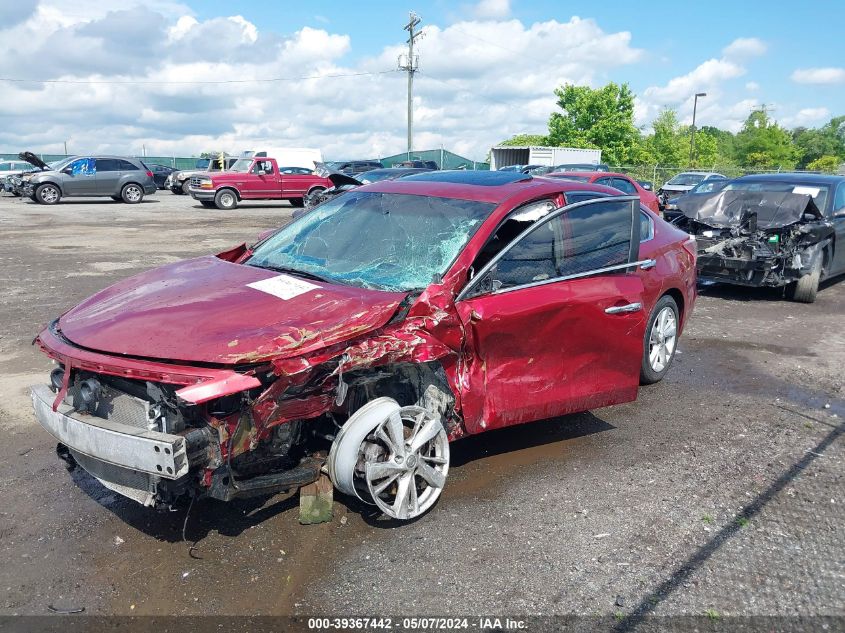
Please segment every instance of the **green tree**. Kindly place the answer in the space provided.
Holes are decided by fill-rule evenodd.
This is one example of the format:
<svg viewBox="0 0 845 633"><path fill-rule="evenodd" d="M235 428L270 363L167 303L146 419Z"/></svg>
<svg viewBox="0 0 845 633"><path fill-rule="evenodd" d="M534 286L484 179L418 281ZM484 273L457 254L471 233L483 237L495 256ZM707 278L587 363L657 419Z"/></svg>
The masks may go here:
<svg viewBox="0 0 845 633"><path fill-rule="evenodd" d="M730 164L735 163L735 135L731 132L727 130L723 130L713 126L703 126L698 129L698 133L705 134L709 136L715 140L717 145L717 154L719 164Z"/></svg>
<svg viewBox="0 0 845 633"><path fill-rule="evenodd" d="M549 121L549 145L602 149L602 161L614 165L624 164L632 159L637 150L640 135L633 122L634 106L634 96L627 84L618 85L612 82L598 89L568 84L555 90L558 106L563 112L553 112Z"/></svg>
<svg viewBox="0 0 845 633"><path fill-rule="evenodd" d="M826 156L835 156L845 161L845 116L840 116L832 119L826 124L820 128L811 128L799 127L792 131L793 139L801 154L798 164L800 168L808 167L810 163Z"/></svg>
<svg viewBox="0 0 845 633"><path fill-rule="evenodd" d="M687 165L689 144L684 147L676 112L672 109L664 109L655 119L652 124L653 132L647 142L650 147L650 153L657 164L673 166Z"/></svg>
<svg viewBox="0 0 845 633"><path fill-rule="evenodd" d="M800 155L791 135L769 118L765 111L753 111L747 119L742 129L736 136L736 155L740 164L747 167L767 169L790 169L794 168Z"/></svg>
<svg viewBox="0 0 845 633"><path fill-rule="evenodd" d="M643 140L644 153L639 158L645 157L647 162L655 163L660 165L681 167L688 166L712 166L720 161L717 139L709 132L702 130L697 131L695 141L695 155L691 165L690 164L691 126L680 126L675 110L667 109L660 113L652 123L653 133Z"/></svg>
<svg viewBox="0 0 845 633"><path fill-rule="evenodd" d="M499 143L502 146L545 146L549 144L548 137L543 135L533 134L517 134L506 140Z"/></svg>
<svg viewBox="0 0 845 633"><path fill-rule="evenodd" d="M819 158L809 163L806 167L812 171L818 171L830 173L836 173L841 162L842 162L838 156L827 155Z"/></svg>
<svg viewBox="0 0 845 633"><path fill-rule="evenodd" d="M718 140L709 133L702 130L697 130L695 136L694 156L691 167L700 168L711 168L716 165L725 163L719 153ZM691 127L686 127L682 133L682 139L684 144L688 150L691 139Z"/></svg>

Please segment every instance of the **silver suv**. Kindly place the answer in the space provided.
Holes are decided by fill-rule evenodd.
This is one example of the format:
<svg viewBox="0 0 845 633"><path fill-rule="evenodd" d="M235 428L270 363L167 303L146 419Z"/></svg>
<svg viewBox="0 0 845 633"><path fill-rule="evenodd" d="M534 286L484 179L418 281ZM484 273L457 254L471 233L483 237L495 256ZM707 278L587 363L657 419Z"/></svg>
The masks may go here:
<svg viewBox="0 0 845 633"><path fill-rule="evenodd" d="M55 204L64 196L108 196L117 201L133 204L141 202L144 196L155 193L157 189L151 171L139 159L116 156L75 157L52 169L31 152L25 152L20 156L43 171L34 174L24 186L23 194L42 204Z"/></svg>

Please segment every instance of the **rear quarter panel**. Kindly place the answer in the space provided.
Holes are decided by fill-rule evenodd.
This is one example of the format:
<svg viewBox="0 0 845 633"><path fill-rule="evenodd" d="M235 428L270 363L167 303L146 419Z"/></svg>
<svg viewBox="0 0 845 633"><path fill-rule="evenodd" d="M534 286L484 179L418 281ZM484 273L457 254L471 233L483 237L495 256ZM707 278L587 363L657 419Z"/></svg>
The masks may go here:
<svg viewBox="0 0 845 633"><path fill-rule="evenodd" d="M668 292L679 295L682 300L680 320L681 331L693 310L697 295L696 288L697 279L694 240L690 249L684 247L685 243L689 244L692 239L688 234L662 220L656 213L649 213L654 223L654 238L640 243L640 260L653 259L657 262L654 268L646 270L638 270L643 282L646 304L650 310L661 297Z"/></svg>

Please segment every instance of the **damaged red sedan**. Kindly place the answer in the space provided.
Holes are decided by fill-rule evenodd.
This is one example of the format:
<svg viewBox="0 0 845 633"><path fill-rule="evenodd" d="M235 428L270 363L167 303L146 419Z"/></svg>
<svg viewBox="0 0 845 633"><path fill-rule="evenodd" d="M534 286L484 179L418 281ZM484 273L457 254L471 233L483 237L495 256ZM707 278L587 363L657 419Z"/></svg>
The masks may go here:
<svg viewBox="0 0 845 633"><path fill-rule="evenodd" d="M57 439L59 456L89 472L109 488L148 506L167 506L181 497L206 496L222 500L295 489L328 474L338 490L377 506L386 516L411 520L433 507L449 475L450 441L484 431L634 400L640 384L658 382L670 368L679 336L695 302L695 241L640 205L639 199L599 185L534 178L518 173L442 171L372 184L334 198L251 246L168 265L125 279L69 310L39 334L35 342L57 363L48 384L32 387L33 404L39 423Z"/></svg>

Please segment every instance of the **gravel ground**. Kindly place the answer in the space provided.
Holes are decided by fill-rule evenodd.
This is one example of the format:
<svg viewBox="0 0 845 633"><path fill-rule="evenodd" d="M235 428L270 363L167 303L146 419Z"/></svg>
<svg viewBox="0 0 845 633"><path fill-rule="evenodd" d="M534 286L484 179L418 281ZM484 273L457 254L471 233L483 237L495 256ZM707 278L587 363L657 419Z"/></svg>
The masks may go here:
<svg viewBox="0 0 845 633"><path fill-rule="evenodd" d="M188 198L162 193L137 206L75 198L49 208L2 194L0 204L0 422L6 440L0 446L0 589L0 615L49 613L48 607L85 607L87 614L315 615L552 614L600 615L634 627L648 615L771 616L845 616L845 554L843 550L843 443L845 340L840 321L845 305L845 283L827 284L813 306L784 302L775 291L751 291L712 286L704 289L666 381L641 390L638 402L496 432L455 442L449 482L437 508L418 521L398 527L345 498L336 498L332 524L298 526L295 496L229 503L197 502L187 527L188 540L198 540L197 558L190 557L182 536L185 511L158 514L121 499L81 472L68 473L54 455L54 442L36 425L25 387L46 378L50 365L29 343L42 325L90 294L127 275L185 257L221 251L289 219L290 207L259 203L230 212L203 209Z"/></svg>

